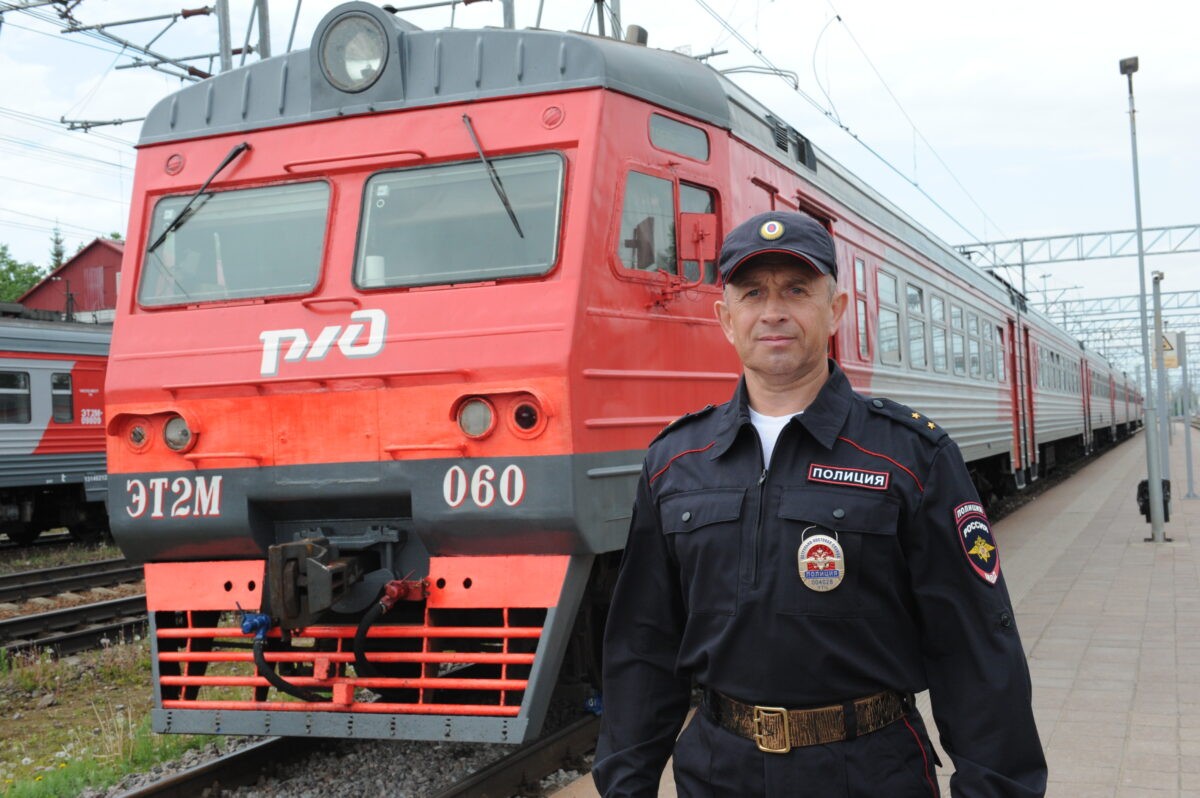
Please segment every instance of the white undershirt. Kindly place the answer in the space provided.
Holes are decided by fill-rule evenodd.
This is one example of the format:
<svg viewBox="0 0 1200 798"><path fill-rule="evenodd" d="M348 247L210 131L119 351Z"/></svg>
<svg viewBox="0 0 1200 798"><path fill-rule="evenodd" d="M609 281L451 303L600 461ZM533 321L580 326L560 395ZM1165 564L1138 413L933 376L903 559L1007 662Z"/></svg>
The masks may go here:
<svg viewBox="0 0 1200 798"><path fill-rule="evenodd" d="M768 466L779 435L788 422L793 418L802 415L802 411L798 413L781 416L769 416L761 414L749 407L750 420L757 431L761 441L764 460L764 468Z"/></svg>

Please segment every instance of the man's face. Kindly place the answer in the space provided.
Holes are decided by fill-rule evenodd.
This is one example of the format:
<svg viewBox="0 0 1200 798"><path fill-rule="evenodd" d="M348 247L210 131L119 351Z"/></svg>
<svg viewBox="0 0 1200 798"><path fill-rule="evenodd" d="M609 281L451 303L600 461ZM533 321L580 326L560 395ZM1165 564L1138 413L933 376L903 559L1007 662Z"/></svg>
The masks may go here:
<svg viewBox="0 0 1200 798"><path fill-rule="evenodd" d="M772 383L785 383L802 379L817 370L824 372L829 339L836 329L847 303L846 293L837 291L831 278L820 274L806 263L783 256L745 264L734 273L736 282L726 285L722 299L715 304L717 317L727 338L735 348L745 369Z"/></svg>

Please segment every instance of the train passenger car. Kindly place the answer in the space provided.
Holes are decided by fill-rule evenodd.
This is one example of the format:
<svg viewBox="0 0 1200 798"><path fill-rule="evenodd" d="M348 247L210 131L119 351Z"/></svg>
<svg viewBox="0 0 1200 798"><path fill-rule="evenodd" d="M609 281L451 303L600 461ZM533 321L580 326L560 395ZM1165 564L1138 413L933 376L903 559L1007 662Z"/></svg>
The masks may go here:
<svg viewBox="0 0 1200 798"><path fill-rule="evenodd" d="M311 47L221 75L167 97L149 113L142 132L109 375L107 431L114 535L128 557L146 562L158 731L514 741L537 734L554 694L581 693L596 682L599 636L645 447L659 429L684 412L729 398L740 369L714 318L716 243L734 223L759 210L799 207L828 223L838 243L842 285L854 298L832 348L857 387L914 404L945 423L995 492L1020 483L1039 465L1030 340L1048 321L1025 313L1011 287L977 271L721 75L687 56L581 34L537 30L423 31L371 5L356 2L334 8L317 27Z"/></svg>
<svg viewBox="0 0 1200 798"><path fill-rule="evenodd" d="M79 540L92 540L107 529L103 382L111 333L109 326L1 317L0 322L0 531L19 544L31 543L44 530L64 526Z"/></svg>

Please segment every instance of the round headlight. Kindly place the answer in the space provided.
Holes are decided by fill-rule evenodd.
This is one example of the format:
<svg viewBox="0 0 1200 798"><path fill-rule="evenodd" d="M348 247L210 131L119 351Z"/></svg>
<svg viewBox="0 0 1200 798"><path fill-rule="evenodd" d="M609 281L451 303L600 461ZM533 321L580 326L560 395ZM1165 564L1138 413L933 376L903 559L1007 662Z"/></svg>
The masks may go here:
<svg viewBox="0 0 1200 798"><path fill-rule="evenodd" d="M493 427L495 419L494 412L491 404L481 398L473 398L464 402L460 407L458 413L458 424L465 434L471 437L476 438L486 435Z"/></svg>
<svg viewBox="0 0 1200 798"><path fill-rule="evenodd" d="M326 78L338 89L348 92L360 92L373 85L382 73L388 54L388 40L384 30L377 20L367 14L351 13L337 20L326 31L320 44L320 62Z"/></svg>
<svg viewBox="0 0 1200 798"><path fill-rule="evenodd" d="M164 440L168 447L176 451L182 451L192 443L192 434L185 420L179 416L174 416L165 423L163 430Z"/></svg>

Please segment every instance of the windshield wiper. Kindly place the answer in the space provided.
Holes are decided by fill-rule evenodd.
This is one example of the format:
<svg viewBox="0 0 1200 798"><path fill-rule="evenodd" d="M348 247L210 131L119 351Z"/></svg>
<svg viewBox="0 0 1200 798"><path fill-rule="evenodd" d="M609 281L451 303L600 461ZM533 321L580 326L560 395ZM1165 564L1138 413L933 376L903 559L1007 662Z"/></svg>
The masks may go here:
<svg viewBox="0 0 1200 798"><path fill-rule="evenodd" d="M486 157L473 127L470 117L464 113L462 118L467 128L473 143L479 155L481 161L487 168L491 182L507 213L519 237L524 238L523 232L499 176L491 162Z"/></svg>
<svg viewBox="0 0 1200 798"><path fill-rule="evenodd" d="M227 155L198 190L190 198L178 214L147 249L147 254L153 253L166 239L168 235L180 228L189 217L194 203L205 191L211 182L239 156L244 152L250 149L248 142L242 142L234 147Z"/></svg>

